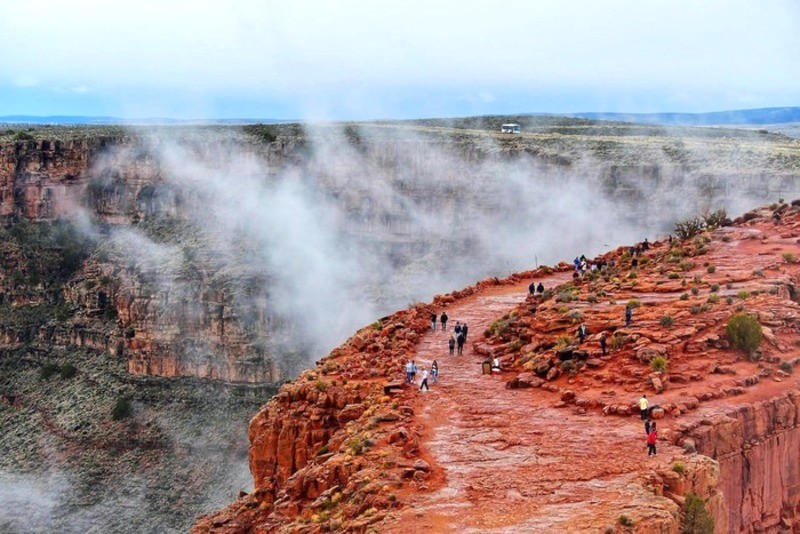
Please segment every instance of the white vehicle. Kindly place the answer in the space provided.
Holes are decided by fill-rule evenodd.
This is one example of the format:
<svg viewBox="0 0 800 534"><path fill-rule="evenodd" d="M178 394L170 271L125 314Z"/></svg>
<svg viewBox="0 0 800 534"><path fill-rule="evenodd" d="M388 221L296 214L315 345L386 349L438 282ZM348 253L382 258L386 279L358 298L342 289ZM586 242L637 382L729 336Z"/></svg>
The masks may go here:
<svg viewBox="0 0 800 534"><path fill-rule="evenodd" d="M515 123L510 123L506 124L501 124L501 133L520 134L521 132L521 128L519 124Z"/></svg>

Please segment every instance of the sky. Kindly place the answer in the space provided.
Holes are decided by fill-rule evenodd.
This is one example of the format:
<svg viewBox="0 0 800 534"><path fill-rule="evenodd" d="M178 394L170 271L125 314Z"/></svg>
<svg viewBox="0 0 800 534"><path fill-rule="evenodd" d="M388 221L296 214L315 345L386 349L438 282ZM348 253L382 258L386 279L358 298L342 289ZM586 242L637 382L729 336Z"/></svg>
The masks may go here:
<svg viewBox="0 0 800 534"><path fill-rule="evenodd" d="M125 118L164 117L187 119L258 118L316 120L352 120L524 113L709 111L800 105L800 3L796 0L424 0L190 0L39 0L35 2L0 2L0 114L113 116Z"/></svg>

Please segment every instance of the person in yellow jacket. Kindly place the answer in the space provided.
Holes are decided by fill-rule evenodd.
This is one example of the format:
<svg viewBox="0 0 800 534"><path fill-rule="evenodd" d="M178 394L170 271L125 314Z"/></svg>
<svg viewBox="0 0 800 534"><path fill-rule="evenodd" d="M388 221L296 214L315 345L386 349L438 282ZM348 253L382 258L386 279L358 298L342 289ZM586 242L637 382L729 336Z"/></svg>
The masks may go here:
<svg viewBox="0 0 800 534"><path fill-rule="evenodd" d="M639 405L641 413L641 416L642 420L646 420L647 418L648 409L649 405L646 395L643 395L639 401Z"/></svg>

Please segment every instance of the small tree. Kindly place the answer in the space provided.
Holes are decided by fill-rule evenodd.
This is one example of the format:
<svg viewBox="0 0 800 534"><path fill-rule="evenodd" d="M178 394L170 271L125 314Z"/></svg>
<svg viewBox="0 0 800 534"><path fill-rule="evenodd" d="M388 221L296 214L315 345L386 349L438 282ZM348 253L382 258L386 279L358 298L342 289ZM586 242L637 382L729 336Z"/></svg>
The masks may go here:
<svg viewBox="0 0 800 534"><path fill-rule="evenodd" d="M130 400L124 397L120 397L117 401L114 406L112 412L112 419L115 421L119 421L131 417L133 411L132 406Z"/></svg>
<svg viewBox="0 0 800 534"><path fill-rule="evenodd" d="M726 327L726 333L728 340L732 346L746 353L748 356L753 354L760 346L762 337L761 327L758 321L753 317L744 313L737 313L730 318Z"/></svg>
<svg viewBox="0 0 800 534"><path fill-rule="evenodd" d="M693 493L688 493L686 497L682 510L681 531L685 534L713 534L714 530L714 521L708 513L703 500Z"/></svg>

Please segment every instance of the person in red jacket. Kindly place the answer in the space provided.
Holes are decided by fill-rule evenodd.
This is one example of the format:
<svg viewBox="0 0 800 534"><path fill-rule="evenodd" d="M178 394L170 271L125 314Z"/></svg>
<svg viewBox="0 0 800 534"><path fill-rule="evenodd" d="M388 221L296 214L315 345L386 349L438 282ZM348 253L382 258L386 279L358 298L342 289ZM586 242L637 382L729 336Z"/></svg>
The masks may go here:
<svg viewBox="0 0 800 534"><path fill-rule="evenodd" d="M650 428L650 431L647 437L648 457L657 455L656 454L657 430L655 421L653 422Z"/></svg>

